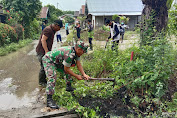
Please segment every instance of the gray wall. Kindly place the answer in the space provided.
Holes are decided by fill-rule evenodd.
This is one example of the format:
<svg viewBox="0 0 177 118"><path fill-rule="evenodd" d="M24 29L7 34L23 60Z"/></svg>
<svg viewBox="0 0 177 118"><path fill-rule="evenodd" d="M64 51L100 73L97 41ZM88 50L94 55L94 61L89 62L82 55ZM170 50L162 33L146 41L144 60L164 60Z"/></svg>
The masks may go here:
<svg viewBox="0 0 177 118"><path fill-rule="evenodd" d="M141 18L141 16L125 16L130 18L129 21L128 25L130 29L133 29L136 25L137 24L140 22Z"/></svg>
<svg viewBox="0 0 177 118"><path fill-rule="evenodd" d="M104 19L106 18L110 20L112 20L112 16L95 16L95 27L97 28L103 26L105 24ZM139 21L140 23L141 17L142 16L125 16L130 18L128 25L130 29L133 29L136 25Z"/></svg>
<svg viewBox="0 0 177 118"><path fill-rule="evenodd" d="M104 25L105 24L105 20L104 22L105 18L111 20L112 18L112 16L95 16L95 25L96 27L100 27Z"/></svg>

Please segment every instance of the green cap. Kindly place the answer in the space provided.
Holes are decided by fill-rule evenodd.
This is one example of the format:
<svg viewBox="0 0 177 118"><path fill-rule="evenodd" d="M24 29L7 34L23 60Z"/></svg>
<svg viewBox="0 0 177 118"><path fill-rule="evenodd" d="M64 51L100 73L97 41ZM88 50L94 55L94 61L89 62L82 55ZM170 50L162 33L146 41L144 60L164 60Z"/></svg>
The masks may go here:
<svg viewBox="0 0 177 118"><path fill-rule="evenodd" d="M88 45L86 45L83 41L79 41L77 45L79 47L83 49L85 54L87 51Z"/></svg>

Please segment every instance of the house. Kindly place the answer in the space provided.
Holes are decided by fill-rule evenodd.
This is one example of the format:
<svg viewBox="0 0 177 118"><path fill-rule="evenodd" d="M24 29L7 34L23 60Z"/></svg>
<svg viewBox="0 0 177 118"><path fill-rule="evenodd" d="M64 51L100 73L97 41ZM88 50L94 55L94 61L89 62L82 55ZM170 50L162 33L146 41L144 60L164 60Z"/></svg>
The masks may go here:
<svg viewBox="0 0 177 118"><path fill-rule="evenodd" d="M79 11L74 11L74 16L76 19L79 15Z"/></svg>
<svg viewBox="0 0 177 118"><path fill-rule="evenodd" d="M4 5L0 4L0 23L5 23L7 15L8 14L4 14L3 10L4 12L3 7L3 6Z"/></svg>
<svg viewBox="0 0 177 118"><path fill-rule="evenodd" d="M49 16L50 18L49 8L47 7L42 7L39 18L42 19L42 22L45 22L46 25L48 21Z"/></svg>
<svg viewBox="0 0 177 118"><path fill-rule="evenodd" d="M64 19L66 16L74 18L74 15L72 14L63 14L65 15L59 16L60 21L61 20L65 20Z"/></svg>
<svg viewBox="0 0 177 118"><path fill-rule="evenodd" d="M85 5L82 5L80 11L79 12L79 16L84 16L85 14Z"/></svg>
<svg viewBox="0 0 177 118"><path fill-rule="evenodd" d="M125 16L130 18L128 19L130 19L128 24L131 30L132 29L133 29L138 22L139 22L141 18L141 14L144 7L141 0L86 0L85 9L86 7L85 11L87 15L87 18L92 20L92 22L94 26L94 28L97 27L99 27L105 24L105 19L109 19L112 20L112 16L115 15L120 15Z"/></svg>

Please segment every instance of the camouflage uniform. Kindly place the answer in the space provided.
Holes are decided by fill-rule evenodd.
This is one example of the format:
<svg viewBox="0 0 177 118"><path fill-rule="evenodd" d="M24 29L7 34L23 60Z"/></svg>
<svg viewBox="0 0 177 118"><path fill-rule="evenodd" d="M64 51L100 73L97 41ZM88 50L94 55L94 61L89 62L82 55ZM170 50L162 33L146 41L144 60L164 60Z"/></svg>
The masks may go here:
<svg viewBox="0 0 177 118"><path fill-rule="evenodd" d="M89 24L88 39L89 39L90 48L92 51L93 47L92 44L92 40L94 37L93 25L91 24Z"/></svg>
<svg viewBox="0 0 177 118"><path fill-rule="evenodd" d="M51 95L54 94L55 84L57 78L56 77L56 70L62 73L66 76L67 80L67 81L71 81L71 76L69 74L65 73L64 68L64 66L69 67L70 67L74 64L75 64L76 61L81 60L79 59L81 58L76 55L74 47L63 47L49 52L42 58L45 72L48 79L46 90L46 93Z"/></svg>

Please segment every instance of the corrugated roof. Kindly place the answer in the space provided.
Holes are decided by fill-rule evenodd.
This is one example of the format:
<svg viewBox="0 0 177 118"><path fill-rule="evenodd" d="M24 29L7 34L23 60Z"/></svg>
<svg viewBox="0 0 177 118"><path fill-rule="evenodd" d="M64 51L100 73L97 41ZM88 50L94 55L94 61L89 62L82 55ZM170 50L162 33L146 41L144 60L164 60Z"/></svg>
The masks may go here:
<svg viewBox="0 0 177 118"><path fill-rule="evenodd" d="M40 18L47 18L48 10L50 8L46 7L42 7L40 15L39 19Z"/></svg>
<svg viewBox="0 0 177 118"><path fill-rule="evenodd" d="M143 5L141 0L87 0L88 13L94 15L116 15L114 14L123 15L141 15L141 13L143 9Z"/></svg>

